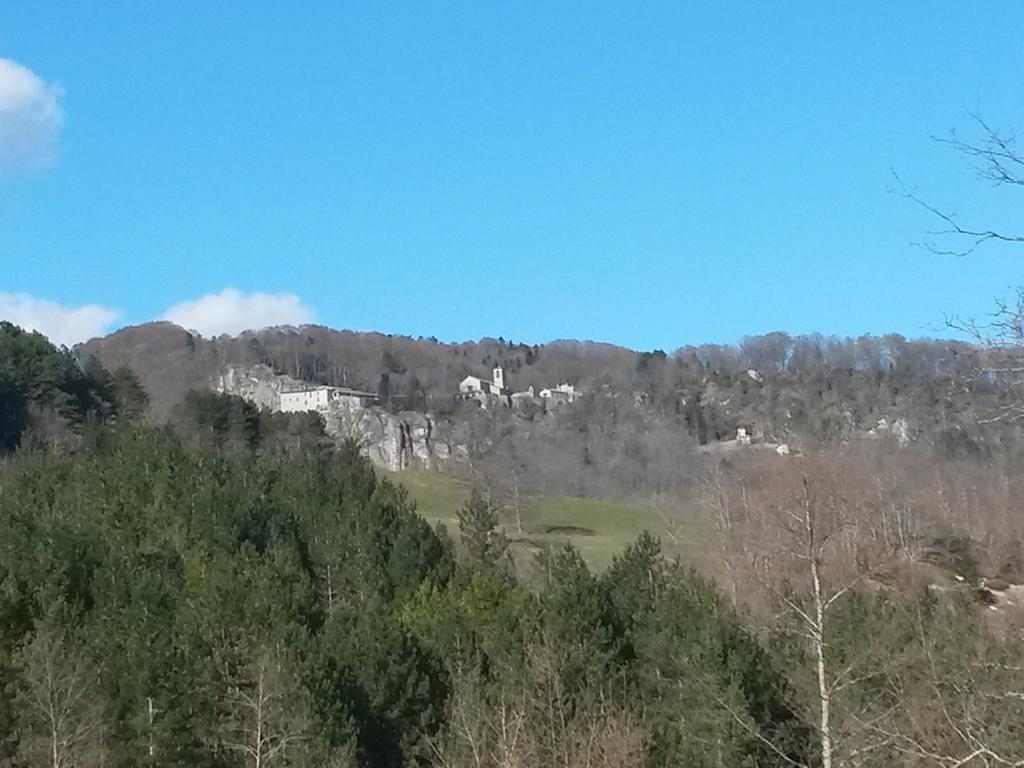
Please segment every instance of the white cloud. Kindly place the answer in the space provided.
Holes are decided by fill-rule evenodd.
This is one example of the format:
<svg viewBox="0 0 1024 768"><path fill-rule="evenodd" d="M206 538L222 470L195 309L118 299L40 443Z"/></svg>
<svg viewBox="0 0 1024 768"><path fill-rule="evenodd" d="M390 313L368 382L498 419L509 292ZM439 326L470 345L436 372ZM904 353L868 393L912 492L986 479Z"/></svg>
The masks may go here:
<svg viewBox="0 0 1024 768"><path fill-rule="evenodd" d="M32 169L46 164L54 158L57 137L63 120L60 89L48 84L30 70L10 60L0 58L0 172L19 169Z"/></svg>
<svg viewBox="0 0 1024 768"><path fill-rule="evenodd" d="M162 319L168 320L187 329L197 331L204 336L211 337L226 334L236 335L245 330L280 325L299 325L311 322L314 316L312 310L304 304L298 296L288 293L275 294L255 293L245 294L230 288L216 294L209 294L195 300L178 303L166 310Z"/></svg>
<svg viewBox="0 0 1024 768"><path fill-rule="evenodd" d="M78 307L68 307L24 294L0 293L0 320L6 320L27 329L39 331L56 344L72 345L107 333L116 319L120 316L120 311L97 305L90 305Z"/></svg>

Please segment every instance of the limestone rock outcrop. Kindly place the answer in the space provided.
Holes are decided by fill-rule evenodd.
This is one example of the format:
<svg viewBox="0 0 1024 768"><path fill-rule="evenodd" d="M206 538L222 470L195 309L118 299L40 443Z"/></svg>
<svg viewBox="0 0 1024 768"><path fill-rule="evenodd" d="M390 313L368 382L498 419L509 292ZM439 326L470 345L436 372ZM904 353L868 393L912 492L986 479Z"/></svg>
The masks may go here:
<svg viewBox="0 0 1024 768"><path fill-rule="evenodd" d="M394 471L411 468L437 471L466 457L466 447L451 441L451 425L424 413L412 411L392 411L379 406L362 404L346 400L332 403L317 410L323 417L327 434L338 442L351 439L356 441L374 464L381 468ZM310 384L275 372L264 364L248 368L228 367L219 374L213 384L215 391L239 396L262 408L280 411L280 393L311 386Z"/></svg>

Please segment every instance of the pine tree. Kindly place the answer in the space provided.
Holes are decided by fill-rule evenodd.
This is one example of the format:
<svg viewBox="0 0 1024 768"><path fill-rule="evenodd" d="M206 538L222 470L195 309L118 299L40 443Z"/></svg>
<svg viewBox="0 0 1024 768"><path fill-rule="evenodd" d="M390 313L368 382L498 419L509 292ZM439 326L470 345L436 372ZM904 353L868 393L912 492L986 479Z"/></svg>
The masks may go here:
<svg viewBox="0 0 1024 768"><path fill-rule="evenodd" d="M474 564L485 567L497 565L501 559L505 557L508 549L508 541L499 527L499 520L496 506L491 498L481 493L479 489L474 488L468 501L458 512L459 531L462 543L468 559Z"/></svg>

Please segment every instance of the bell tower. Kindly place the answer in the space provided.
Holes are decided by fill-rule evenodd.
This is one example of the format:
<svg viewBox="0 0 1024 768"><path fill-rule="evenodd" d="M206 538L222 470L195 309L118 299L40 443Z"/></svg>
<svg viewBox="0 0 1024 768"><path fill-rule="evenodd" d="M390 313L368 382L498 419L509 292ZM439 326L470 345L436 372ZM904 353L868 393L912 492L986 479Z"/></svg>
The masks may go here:
<svg viewBox="0 0 1024 768"><path fill-rule="evenodd" d="M499 365L494 367L492 374L492 384L501 391L504 391L505 387L504 374L504 369Z"/></svg>

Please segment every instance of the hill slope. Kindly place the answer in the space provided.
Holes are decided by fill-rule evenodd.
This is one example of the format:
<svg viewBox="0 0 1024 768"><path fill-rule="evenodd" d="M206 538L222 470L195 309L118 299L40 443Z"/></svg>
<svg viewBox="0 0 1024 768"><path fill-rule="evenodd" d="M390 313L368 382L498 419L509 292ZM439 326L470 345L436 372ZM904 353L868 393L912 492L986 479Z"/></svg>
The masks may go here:
<svg viewBox="0 0 1024 768"><path fill-rule="evenodd" d="M787 443L794 448L843 443L862 438L925 444L948 456L965 457L1017 452L1022 444L1020 426L985 419L1006 403L1007 387L982 372L978 351L957 341L908 341L900 337L845 339L777 334L745 339L736 347L706 345L665 352L640 352L604 344L566 341L530 346L497 339L459 343L333 330L317 326L271 329L206 340L165 322L128 328L75 349L83 362L94 355L109 369L127 366L137 374L150 395L150 416L165 422L189 389L211 387L223 370L261 365L295 379L380 392L385 409L425 413L445 422L453 444L465 445L469 465L505 494L518 484L528 492L617 498L680 490L704 462L698 454L734 438L741 426L757 441ZM502 365L513 390L570 382L586 394L576 405L549 413L512 414L501 408L482 413L474 404L458 404L453 397L464 375L485 375L494 365Z"/></svg>

